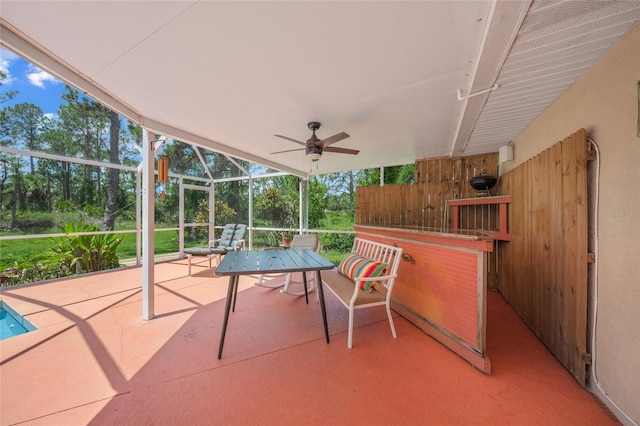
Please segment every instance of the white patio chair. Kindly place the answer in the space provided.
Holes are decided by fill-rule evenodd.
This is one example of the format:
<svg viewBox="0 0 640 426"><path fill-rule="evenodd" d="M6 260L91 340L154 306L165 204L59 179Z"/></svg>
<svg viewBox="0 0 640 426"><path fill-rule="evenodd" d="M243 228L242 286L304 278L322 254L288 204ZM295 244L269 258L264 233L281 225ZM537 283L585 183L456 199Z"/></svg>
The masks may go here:
<svg viewBox="0 0 640 426"><path fill-rule="evenodd" d="M293 283L295 285L303 283L302 278L298 281L292 279L292 273L284 273L280 274L263 274L258 277L258 281L254 284L267 288L281 288L280 292L298 296L305 295L303 287L299 292L290 287ZM320 242L317 235L299 235L294 235L289 248L292 249L310 249L319 252L320 248ZM317 285L315 278L315 274L311 274L314 276L307 276L307 284L308 292L314 290ZM286 276L284 282L279 281L274 284L270 284L271 279L281 277ZM268 282L264 280L268 278Z"/></svg>

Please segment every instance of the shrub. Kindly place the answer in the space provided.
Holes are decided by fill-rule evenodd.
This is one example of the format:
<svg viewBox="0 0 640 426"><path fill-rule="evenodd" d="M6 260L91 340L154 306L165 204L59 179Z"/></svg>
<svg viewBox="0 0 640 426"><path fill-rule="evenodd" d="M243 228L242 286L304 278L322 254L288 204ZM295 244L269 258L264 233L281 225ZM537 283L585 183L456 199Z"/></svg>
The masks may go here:
<svg viewBox="0 0 640 426"><path fill-rule="evenodd" d="M104 214L104 208L98 206L88 205L82 210L90 217L96 217L101 218Z"/></svg>
<svg viewBox="0 0 640 426"><path fill-rule="evenodd" d="M117 251L118 246L122 243L122 239L113 234L100 234L96 235L72 235L50 239L56 244L49 256L66 265L71 269L75 268L76 273L92 272L120 267ZM62 227L62 232L69 234L75 233L100 231L96 225L85 225L80 221L76 227L71 221Z"/></svg>
<svg viewBox="0 0 640 426"><path fill-rule="evenodd" d="M323 234L321 238L321 242L324 249L328 250L332 250L344 253L348 253L352 248L355 236L356 235L351 234L333 233Z"/></svg>
<svg viewBox="0 0 640 426"><path fill-rule="evenodd" d="M116 268L120 266L117 250L123 240L118 235L110 234L84 235L83 232L95 232L100 230L96 225L84 224L79 220L77 227L71 221L61 227L61 231L68 234L81 234L48 239L54 243L53 247L45 251L22 256L0 274L0 285L5 286L54 279L82 273L92 272Z"/></svg>
<svg viewBox="0 0 640 426"><path fill-rule="evenodd" d="M215 202L215 215L216 225L224 225L228 223L233 223L237 214L235 210L230 207L224 202L219 200ZM195 223L209 223L209 204L208 200L201 200L198 202L197 213L195 219ZM194 233L191 239L198 240L208 240L209 238L208 227L200 227L196 228L192 228Z"/></svg>
<svg viewBox="0 0 640 426"><path fill-rule="evenodd" d="M72 275L72 271L63 263L59 263L49 259L42 261L41 256L26 257L26 256L15 262L12 266L2 271L2 286L8 286L53 279Z"/></svg>
<svg viewBox="0 0 640 426"><path fill-rule="evenodd" d="M54 209L55 211L60 212L67 212L76 211L76 207L75 206L71 201L62 199L56 198L53 203Z"/></svg>
<svg viewBox="0 0 640 426"><path fill-rule="evenodd" d="M53 226L53 219L49 217L37 217L33 218L17 218L15 224L15 228L19 230L24 231L31 233L39 233L48 229Z"/></svg>

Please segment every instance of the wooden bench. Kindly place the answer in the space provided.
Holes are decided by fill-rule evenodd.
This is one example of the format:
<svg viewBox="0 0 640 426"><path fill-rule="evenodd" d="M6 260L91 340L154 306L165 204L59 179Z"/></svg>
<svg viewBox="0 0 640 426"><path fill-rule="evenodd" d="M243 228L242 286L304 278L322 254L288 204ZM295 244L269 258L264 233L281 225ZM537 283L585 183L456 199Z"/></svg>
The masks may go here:
<svg viewBox="0 0 640 426"><path fill-rule="evenodd" d="M391 313L390 302L393 288L403 250L398 247L358 238L356 238L351 252L338 267L329 271L323 271L322 276L323 285L327 287L341 302L349 311L348 348L352 348L354 310L385 305L393 338L397 337ZM357 267L359 259L354 259L351 254L359 255L366 259L388 265L382 275L373 277L358 277ZM370 292L365 292L361 287L366 288L366 284L372 284L376 287ZM350 257L353 261L352 274L345 270L350 266L345 263L349 261ZM368 266L372 267L376 265L371 262L362 266L362 271ZM352 275L353 280L346 275Z"/></svg>

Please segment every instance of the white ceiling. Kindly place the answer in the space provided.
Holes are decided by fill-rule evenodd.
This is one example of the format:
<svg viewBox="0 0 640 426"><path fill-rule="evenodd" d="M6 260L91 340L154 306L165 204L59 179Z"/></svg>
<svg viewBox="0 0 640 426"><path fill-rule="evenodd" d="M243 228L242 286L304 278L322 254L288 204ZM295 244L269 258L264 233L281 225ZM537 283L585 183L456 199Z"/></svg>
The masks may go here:
<svg viewBox="0 0 640 426"><path fill-rule="evenodd" d="M158 133L300 175L410 163L420 158L492 153L514 138L640 20L640 1L426 1L404 2L332 1L313 2L121 1L26 1L3 0L0 4L0 43L133 120ZM306 128L309 121L321 121L320 139L344 131L352 136L333 146L360 150L359 156L327 153L314 164L301 151L279 154L270 153L299 147L293 143L273 136L278 133L304 142L312 133ZM496 90L465 98L469 94L497 85Z"/></svg>

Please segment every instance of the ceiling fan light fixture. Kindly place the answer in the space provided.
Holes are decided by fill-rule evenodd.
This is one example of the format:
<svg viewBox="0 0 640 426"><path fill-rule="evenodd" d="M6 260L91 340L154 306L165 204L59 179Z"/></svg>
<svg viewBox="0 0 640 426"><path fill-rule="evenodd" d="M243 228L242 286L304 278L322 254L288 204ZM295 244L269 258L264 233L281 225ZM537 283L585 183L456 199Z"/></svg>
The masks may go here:
<svg viewBox="0 0 640 426"><path fill-rule="evenodd" d="M318 161L321 157L325 149L328 152L343 154L349 154L356 155L360 151L346 148L336 148L331 145L349 137L349 133L341 132L325 139L319 139L315 133L320 127L320 122L308 122L308 128L313 132L311 136L306 142L302 142L296 139L281 135L273 135L275 136L295 143L304 146L305 148L296 149L273 152L272 154L284 153L294 151L300 151L304 150L307 157L314 161Z"/></svg>
<svg viewBox="0 0 640 426"><path fill-rule="evenodd" d="M315 161L321 158L322 154L322 150L318 147L313 146L311 147L307 147L306 152L306 156L312 160Z"/></svg>
<svg viewBox="0 0 640 426"><path fill-rule="evenodd" d="M306 150L306 156L314 161L319 159L322 155L322 149L320 146L314 145L307 145Z"/></svg>

